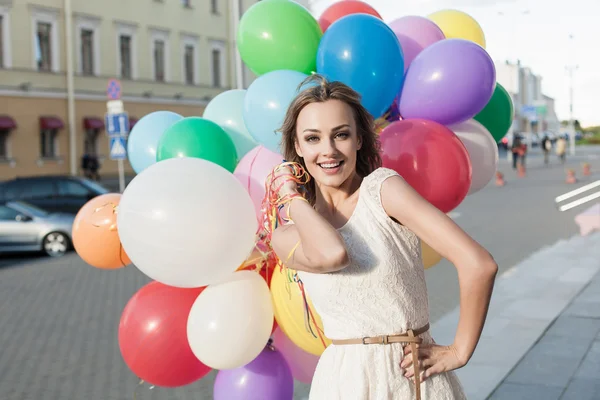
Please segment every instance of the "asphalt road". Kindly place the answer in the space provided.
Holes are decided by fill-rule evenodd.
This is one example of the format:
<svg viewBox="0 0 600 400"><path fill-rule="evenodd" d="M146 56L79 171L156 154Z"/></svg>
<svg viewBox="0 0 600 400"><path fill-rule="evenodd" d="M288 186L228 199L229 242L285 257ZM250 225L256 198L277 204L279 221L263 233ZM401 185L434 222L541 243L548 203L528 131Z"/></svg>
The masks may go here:
<svg viewBox="0 0 600 400"><path fill-rule="evenodd" d="M86 265L73 253L59 259L50 259L43 257L4 256L0 262L0 400L69 400L74 399L97 400L188 400L211 399L214 373L190 386L174 389L155 388L138 384L138 380L122 361L118 348L117 331L121 311L131 296L149 280L134 267L113 271L101 271ZM535 251L578 232L572 217L586 207L562 213L558 212L553 198L576 187L564 183L565 169L555 158L548 168L534 151L528 159L529 166L526 178L518 178L505 160L501 161L500 170L505 173L507 185L503 187L490 186L470 197L452 214L458 223L493 254L499 264L501 273ZM458 284L454 268L444 261L427 272L432 323L458 304ZM600 147L579 149L580 155L568 161L568 166L575 167L581 178L581 163L585 160L591 163L596 175L586 180L600 179ZM296 389L297 400L307 397L307 386L299 384Z"/></svg>

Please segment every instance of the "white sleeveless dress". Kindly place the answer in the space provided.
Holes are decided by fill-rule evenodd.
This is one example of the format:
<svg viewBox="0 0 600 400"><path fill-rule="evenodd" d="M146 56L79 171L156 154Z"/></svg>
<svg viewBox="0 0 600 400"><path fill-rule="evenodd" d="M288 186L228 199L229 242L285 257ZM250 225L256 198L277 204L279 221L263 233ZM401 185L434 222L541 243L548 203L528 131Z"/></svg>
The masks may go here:
<svg viewBox="0 0 600 400"><path fill-rule="evenodd" d="M429 323L428 301L419 238L409 230L388 217L381 203L380 190L385 179L399 174L389 169L379 168L362 180L356 208L348 221L339 231L344 239L350 256L350 265L342 271L326 274L299 273L305 288L323 322L324 332L329 339L349 339L403 333L410 329L417 329ZM321 356L311 385L310 400L411 400L415 398L414 382L403 376L400 365L403 357L402 343L383 345L330 345ZM457 377L452 372L433 376L421 384L421 400L454 400L466 398ZM428 332L421 335L425 343L432 343L432 338Z"/></svg>

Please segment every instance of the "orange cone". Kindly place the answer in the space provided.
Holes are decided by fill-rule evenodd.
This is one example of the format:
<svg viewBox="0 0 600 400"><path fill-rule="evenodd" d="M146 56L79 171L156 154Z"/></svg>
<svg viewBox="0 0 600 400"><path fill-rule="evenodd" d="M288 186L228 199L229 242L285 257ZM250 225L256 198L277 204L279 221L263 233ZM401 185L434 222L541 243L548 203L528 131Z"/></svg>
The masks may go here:
<svg viewBox="0 0 600 400"><path fill-rule="evenodd" d="M591 174L591 168L590 164L586 162L586 163L583 164L583 175L586 176L590 176Z"/></svg>
<svg viewBox="0 0 600 400"><path fill-rule="evenodd" d="M575 175L575 171L572 169L568 169L567 172L567 177L565 182L568 184L572 184L577 183L577 179Z"/></svg>
<svg viewBox="0 0 600 400"><path fill-rule="evenodd" d="M504 179L504 175L501 172L497 171L496 174L496 182L495 180L496 186L503 187L506 183Z"/></svg>

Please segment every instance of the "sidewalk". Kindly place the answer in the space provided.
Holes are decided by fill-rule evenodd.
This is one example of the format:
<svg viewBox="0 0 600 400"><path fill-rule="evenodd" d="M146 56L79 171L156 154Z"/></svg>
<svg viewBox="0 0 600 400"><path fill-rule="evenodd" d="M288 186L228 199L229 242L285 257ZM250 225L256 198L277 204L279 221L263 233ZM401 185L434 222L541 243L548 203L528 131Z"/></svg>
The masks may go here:
<svg viewBox="0 0 600 400"><path fill-rule="evenodd" d="M457 372L469 400L570 399L600 399L600 232L586 237L573 237L541 250L498 277L484 330L476 351L468 365ZM458 307L433 325L432 330L437 343L452 343L455 334L459 310Z"/></svg>

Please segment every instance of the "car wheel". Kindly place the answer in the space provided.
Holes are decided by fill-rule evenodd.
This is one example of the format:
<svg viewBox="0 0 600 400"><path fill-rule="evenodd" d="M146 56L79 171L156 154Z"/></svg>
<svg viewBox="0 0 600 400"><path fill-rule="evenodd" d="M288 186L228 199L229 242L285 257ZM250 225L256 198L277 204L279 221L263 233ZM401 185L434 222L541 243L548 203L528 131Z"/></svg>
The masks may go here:
<svg viewBox="0 0 600 400"><path fill-rule="evenodd" d="M44 238L43 242L43 246L42 250L48 255L52 257L59 257L64 255L68 251L69 247L69 240L66 234L59 232L51 232Z"/></svg>

